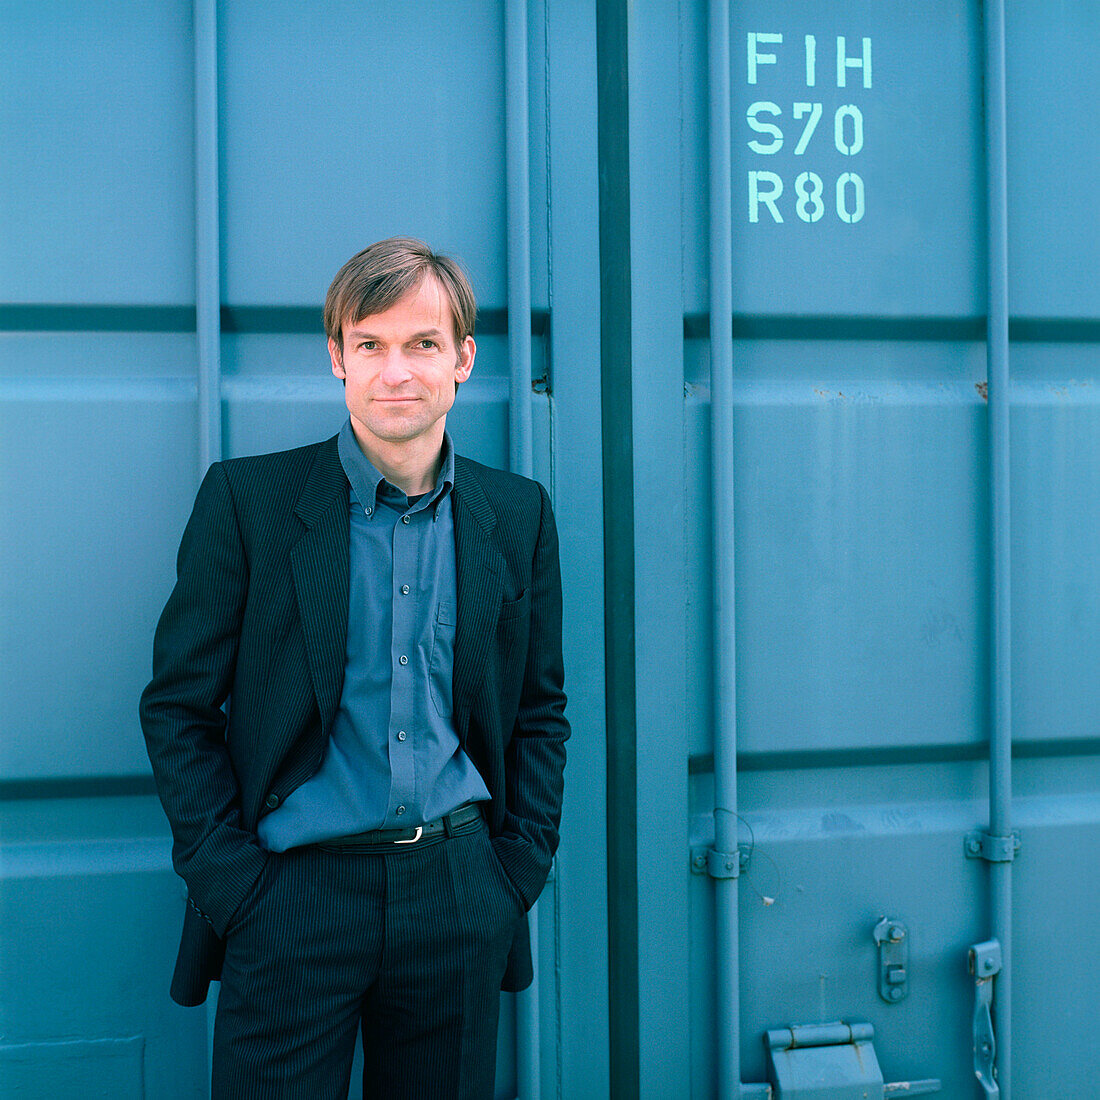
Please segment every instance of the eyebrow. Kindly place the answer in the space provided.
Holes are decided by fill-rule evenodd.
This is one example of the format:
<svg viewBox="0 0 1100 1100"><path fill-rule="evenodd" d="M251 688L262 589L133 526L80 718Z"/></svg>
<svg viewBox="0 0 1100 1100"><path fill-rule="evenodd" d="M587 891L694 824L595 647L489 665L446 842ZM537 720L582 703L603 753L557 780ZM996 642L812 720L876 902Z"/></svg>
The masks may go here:
<svg viewBox="0 0 1100 1100"><path fill-rule="evenodd" d="M444 331L436 328L423 330L412 335L408 340L412 342L426 338L437 338L446 335ZM346 339L378 339L380 338L367 330L361 329L352 329L347 334Z"/></svg>

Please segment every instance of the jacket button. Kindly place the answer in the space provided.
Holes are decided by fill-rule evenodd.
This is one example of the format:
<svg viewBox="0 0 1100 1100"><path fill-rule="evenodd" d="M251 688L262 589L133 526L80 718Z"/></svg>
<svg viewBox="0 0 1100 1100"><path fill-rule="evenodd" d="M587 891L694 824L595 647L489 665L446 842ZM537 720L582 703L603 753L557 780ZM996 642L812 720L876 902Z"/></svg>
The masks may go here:
<svg viewBox="0 0 1100 1100"><path fill-rule="evenodd" d="M267 796L265 803L266 807L270 809L274 809L278 807L280 800L279 795L272 793Z"/></svg>

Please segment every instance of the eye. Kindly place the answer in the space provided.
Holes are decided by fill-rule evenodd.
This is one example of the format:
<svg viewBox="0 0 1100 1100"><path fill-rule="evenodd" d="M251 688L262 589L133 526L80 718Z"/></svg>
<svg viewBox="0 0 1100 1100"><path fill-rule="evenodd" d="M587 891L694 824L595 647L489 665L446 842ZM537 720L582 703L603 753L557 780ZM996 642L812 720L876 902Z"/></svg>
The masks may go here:
<svg viewBox="0 0 1100 1100"><path fill-rule="evenodd" d="M375 340L365 340L358 345L358 349L367 351L374 350L378 346Z"/></svg>
<svg viewBox="0 0 1100 1100"><path fill-rule="evenodd" d="M418 347L425 349L434 349L437 345L433 339L429 338L424 338L418 341Z"/></svg>

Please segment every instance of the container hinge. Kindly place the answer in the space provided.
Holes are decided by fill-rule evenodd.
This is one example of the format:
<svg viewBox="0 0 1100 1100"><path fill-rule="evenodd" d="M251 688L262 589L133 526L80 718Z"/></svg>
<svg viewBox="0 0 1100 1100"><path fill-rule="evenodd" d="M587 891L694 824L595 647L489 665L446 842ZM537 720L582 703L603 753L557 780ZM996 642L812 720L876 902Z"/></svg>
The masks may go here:
<svg viewBox="0 0 1100 1100"><path fill-rule="evenodd" d="M887 1097L925 1095L941 1091L942 1083L938 1078L889 1083L884 1082L873 1045L874 1032L871 1024L859 1022L838 1022L828 1024L793 1026L767 1031L765 1038L769 1076L775 1087L775 1100L822 1100L825 1096L839 1100L883 1100Z"/></svg>
<svg viewBox="0 0 1100 1100"><path fill-rule="evenodd" d="M983 859L989 862L1013 862L1021 846L1019 834L1015 832L1007 836L998 836L977 830L966 834L964 847L966 857L972 859Z"/></svg>
<svg viewBox="0 0 1100 1100"><path fill-rule="evenodd" d="M972 1027L974 1072L987 1100L995 1100L1001 1096L996 1079L996 1042L992 1019L994 979L1002 966L1002 948L997 940L990 940L970 947L968 960L970 973L975 977L975 1001Z"/></svg>
<svg viewBox="0 0 1100 1100"><path fill-rule="evenodd" d="M725 853L706 846L694 846L691 850L691 871L695 874L706 874L713 878L721 879L738 878L742 870L748 865L750 851L748 847L739 846L735 853Z"/></svg>

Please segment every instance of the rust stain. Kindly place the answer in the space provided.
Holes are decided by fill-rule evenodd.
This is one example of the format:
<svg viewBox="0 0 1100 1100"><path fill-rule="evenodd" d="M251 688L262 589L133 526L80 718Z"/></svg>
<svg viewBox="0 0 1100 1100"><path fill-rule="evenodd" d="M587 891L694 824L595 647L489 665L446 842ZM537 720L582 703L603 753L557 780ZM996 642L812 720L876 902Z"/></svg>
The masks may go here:
<svg viewBox="0 0 1100 1100"><path fill-rule="evenodd" d="M979 382L975 383L975 387L982 399L988 401L988 382L983 380Z"/></svg>

